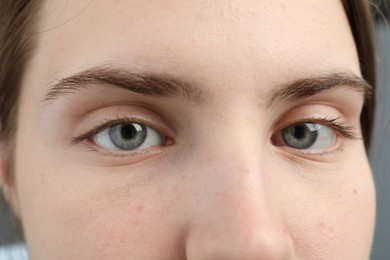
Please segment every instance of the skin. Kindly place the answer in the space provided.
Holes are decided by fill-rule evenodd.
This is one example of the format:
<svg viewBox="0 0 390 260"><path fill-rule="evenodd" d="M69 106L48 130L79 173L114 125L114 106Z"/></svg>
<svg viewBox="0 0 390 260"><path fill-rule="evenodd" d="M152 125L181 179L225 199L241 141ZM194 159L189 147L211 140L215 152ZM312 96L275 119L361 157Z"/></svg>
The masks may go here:
<svg viewBox="0 0 390 260"><path fill-rule="evenodd" d="M15 153L15 186L6 188L23 225L30 259L334 259L369 259L374 224L375 198L371 174L362 139L350 140L337 133L337 144L315 152L305 153L275 142L273 138L282 127L307 117L336 118L353 127L356 135L360 135L359 115L364 101L362 95L348 88L336 88L293 102L278 102L269 108L265 108L265 98L279 85L301 77L340 71L347 71L360 75L357 53L347 20L340 1L287 0L283 1L209 1L157 0L131 1L45 1L39 25L40 30L53 29L38 35L38 44L25 76L20 101ZM177 97L150 97L119 89L96 86L61 97L48 103L42 102L51 84L82 70L101 65L134 71L162 73L197 83L206 99L200 104ZM84 134L104 121L118 117L138 117L168 138L168 142L135 152L109 153L87 140L72 144L72 138Z"/></svg>

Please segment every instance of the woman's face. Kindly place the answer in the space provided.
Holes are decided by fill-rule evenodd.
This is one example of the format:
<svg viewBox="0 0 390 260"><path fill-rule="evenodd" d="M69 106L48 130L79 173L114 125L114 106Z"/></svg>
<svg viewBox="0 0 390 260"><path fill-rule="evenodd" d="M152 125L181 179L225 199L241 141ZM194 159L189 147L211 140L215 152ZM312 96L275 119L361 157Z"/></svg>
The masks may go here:
<svg viewBox="0 0 390 260"><path fill-rule="evenodd" d="M17 213L21 218L31 259L360 259L368 259L372 240L375 202L372 178L361 136L359 120L366 87L361 80L355 45L341 1L286 0L282 1L214 1L152 0L136 1L45 1L39 25L38 43L24 79L19 111L15 156L15 186L12 193Z"/></svg>

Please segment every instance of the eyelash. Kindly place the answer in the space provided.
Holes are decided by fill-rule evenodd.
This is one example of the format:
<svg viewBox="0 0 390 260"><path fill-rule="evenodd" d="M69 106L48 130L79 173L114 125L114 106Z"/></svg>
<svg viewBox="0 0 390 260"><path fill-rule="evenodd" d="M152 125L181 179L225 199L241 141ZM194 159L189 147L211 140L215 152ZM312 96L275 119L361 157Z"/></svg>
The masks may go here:
<svg viewBox="0 0 390 260"><path fill-rule="evenodd" d="M165 133L166 132L160 129L160 128L155 126L148 121L140 119L141 118L131 117L117 117L114 119L104 119L102 123L101 123L96 127L91 130L88 131L84 134L80 136L72 138L72 142L73 144L77 144L85 140L90 140L93 136L98 134L105 130L106 129L111 127L115 125L121 124L136 123L141 123L153 128L157 129L162 135L164 139L164 145L168 139L169 141L169 139Z"/></svg>
<svg viewBox="0 0 390 260"><path fill-rule="evenodd" d="M271 141L277 139L280 134L282 129L297 124L320 124L330 128L336 132L336 138L338 145L336 145L332 148L321 151L302 150L291 148L287 146L282 149L290 152L284 154L289 161L300 164L299 160L302 159L302 156L311 160L320 160L327 159L329 155L331 159L336 152L343 151L343 141L340 142L340 137L350 140L358 140L363 139L356 132L356 128L355 126L340 122L341 117L334 118L326 117L318 118L320 117L310 117L302 119L288 122L279 127L274 133L271 137Z"/></svg>
<svg viewBox="0 0 390 260"><path fill-rule="evenodd" d="M287 127L297 124L302 124L306 123L319 124L329 127L335 131L338 136L340 135L345 138L351 140L357 140L362 138L356 134L356 128L357 127L340 122L341 117L333 118L322 117L324 118L313 117L292 121L290 121L284 124L277 128L279 130L273 132L271 136L271 141L275 138L280 134L281 130ZM77 144L82 142L86 140L91 140L92 137L100 133L106 129L118 124L141 123L146 125L155 129L161 133L163 137L163 146L170 145L173 143L172 139L168 137L170 135L166 135L166 131L161 130L161 127L156 126L150 123L149 121L134 117L120 117L118 116L114 119L105 119L96 127L88 131L80 136L72 138L72 143ZM110 154L114 156L119 153L111 152L103 152L104 155ZM312 153L304 150L302 151L297 151L297 153L311 154ZM317 154L324 154L328 153L328 151L324 151ZM124 153L120 155L123 156L130 153ZM87 148L92 149L91 145ZM136 153L143 153L140 151ZM95 151L98 149L93 149Z"/></svg>
<svg viewBox="0 0 390 260"><path fill-rule="evenodd" d="M324 117L325 118L314 117L308 118L300 119L301 120L289 121L289 122L282 125L277 132L279 132L283 129L289 126L291 126L297 124L311 123L314 124L320 124L331 128L344 137L351 140L357 140L362 138L356 134L356 127L351 125L347 125L346 123L339 122L341 118L341 117L334 118Z"/></svg>

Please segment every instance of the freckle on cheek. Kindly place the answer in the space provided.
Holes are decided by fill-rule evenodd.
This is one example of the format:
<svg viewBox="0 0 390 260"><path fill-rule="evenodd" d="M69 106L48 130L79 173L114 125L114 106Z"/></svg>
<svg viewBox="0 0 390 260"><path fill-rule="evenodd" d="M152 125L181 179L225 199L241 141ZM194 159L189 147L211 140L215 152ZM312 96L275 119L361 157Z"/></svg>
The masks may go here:
<svg viewBox="0 0 390 260"><path fill-rule="evenodd" d="M318 225L319 229L324 229L325 227L325 223L323 222L319 222Z"/></svg>
<svg viewBox="0 0 390 260"><path fill-rule="evenodd" d="M356 188L354 188L353 191L354 194L357 194L358 192Z"/></svg>
<svg viewBox="0 0 390 260"><path fill-rule="evenodd" d="M320 233L324 234L328 237L331 238L333 237L333 231L334 233L333 227L329 226L326 225L326 223L321 221L317 224L317 228Z"/></svg>

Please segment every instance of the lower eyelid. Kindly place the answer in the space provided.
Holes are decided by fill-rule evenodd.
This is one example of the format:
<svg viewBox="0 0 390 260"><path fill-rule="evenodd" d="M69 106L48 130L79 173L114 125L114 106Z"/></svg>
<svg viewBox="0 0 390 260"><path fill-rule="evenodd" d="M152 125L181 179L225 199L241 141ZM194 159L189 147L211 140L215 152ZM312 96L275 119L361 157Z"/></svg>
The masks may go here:
<svg viewBox="0 0 390 260"><path fill-rule="evenodd" d="M341 142L334 146L332 149L323 151L317 151L315 152L306 150L304 151L300 151L292 148L286 147L281 148L276 146L276 153L285 158L285 159L298 165L303 165L308 162L331 162L337 160L344 151L344 144L341 140Z"/></svg>
<svg viewBox="0 0 390 260"><path fill-rule="evenodd" d="M150 147L138 150L128 151L112 151L104 149L98 146L88 139L86 142L80 143L81 147L86 151L93 156L95 161L96 155L101 158L102 163L104 161L114 162L119 159L118 163L134 163L154 156L163 153L166 147L162 146L158 146Z"/></svg>

